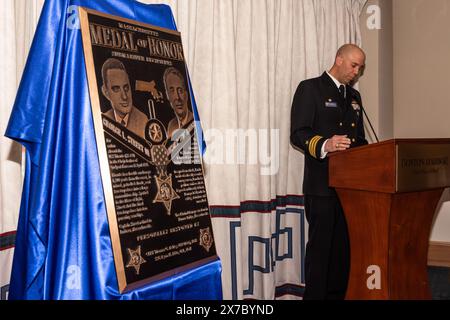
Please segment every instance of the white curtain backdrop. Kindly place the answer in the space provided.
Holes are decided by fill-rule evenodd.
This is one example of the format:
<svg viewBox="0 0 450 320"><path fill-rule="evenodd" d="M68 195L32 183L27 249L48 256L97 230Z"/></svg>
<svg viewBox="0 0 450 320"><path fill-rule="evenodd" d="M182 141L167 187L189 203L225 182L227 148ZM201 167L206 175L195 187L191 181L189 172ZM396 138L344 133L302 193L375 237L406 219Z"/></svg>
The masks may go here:
<svg viewBox="0 0 450 320"><path fill-rule="evenodd" d="M293 94L299 82L307 78L318 76L332 65L336 51L342 44L350 42L360 44L359 17L366 0L172 0L167 1L139 0L145 3L166 3L170 5L183 37L186 58L207 143L205 163L209 202L211 206L216 243L223 266L223 281L224 299L252 299L297 298L301 295L303 282L302 267L305 239L302 194L303 156L289 145L290 113Z"/></svg>
<svg viewBox="0 0 450 320"><path fill-rule="evenodd" d="M359 16L366 0L138 0L144 3L164 3L171 6L179 30L182 34L186 59L207 144L207 151L204 162L209 201L211 208L216 246L223 265L222 285L225 299L296 299L302 295L303 276L302 265L306 235L302 196L303 156L289 144L291 102L296 88L301 80L318 76L332 65L335 53L339 46L348 42L360 44ZM3 132L9 115L31 35L42 0L3 0L0 13L1 33L7 35L2 53L7 52L7 58L1 60L3 70L8 70L7 77L1 77L1 88L7 88L8 97L1 105L1 123ZM11 174L14 170L6 169L11 143L2 137L1 162L1 233L14 229L17 218L20 168L17 161L13 163L16 173L16 178L6 178L3 173ZM1 267L0 276L9 278L9 271ZM6 190L15 192L15 198L6 195ZM11 204L7 207L4 199L10 199Z"/></svg>
<svg viewBox="0 0 450 320"><path fill-rule="evenodd" d="M8 287L13 253L14 249L12 247L15 236L20 203L22 184L21 163L22 153L20 145L4 137L5 132L30 45L42 6L44 0L2 0L0 7L0 51L2 55L0 62L0 69L2 73L0 77L0 87L2 94L0 101L0 218L0 299L7 298Z"/></svg>

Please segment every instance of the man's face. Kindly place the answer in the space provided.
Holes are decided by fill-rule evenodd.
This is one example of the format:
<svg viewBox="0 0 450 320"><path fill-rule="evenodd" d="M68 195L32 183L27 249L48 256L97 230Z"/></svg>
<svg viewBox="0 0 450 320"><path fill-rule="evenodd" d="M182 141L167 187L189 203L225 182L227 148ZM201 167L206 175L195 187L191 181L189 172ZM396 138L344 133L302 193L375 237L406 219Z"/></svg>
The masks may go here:
<svg viewBox="0 0 450 320"><path fill-rule="evenodd" d="M338 79L341 83L348 84L352 84L356 82L359 78L365 66L365 57L364 53L359 50L355 49L348 52L337 58L337 62L339 73L340 80Z"/></svg>
<svg viewBox="0 0 450 320"><path fill-rule="evenodd" d="M183 119L187 114L188 110L187 101L187 92L183 81L178 75L174 74L168 74L166 78L166 87L168 98L174 111L179 119Z"/></svg>
<svg viewBox="0 0 450 320"><path fill-rule="evenodd" d="M106 97L110 102L112 106L116 112L119 116L123 117L130 112L133 104L132 100L131 89L128 75L124 70L118 69L111 69L107 71L107 82L104 88L104 93Z"/></svg>

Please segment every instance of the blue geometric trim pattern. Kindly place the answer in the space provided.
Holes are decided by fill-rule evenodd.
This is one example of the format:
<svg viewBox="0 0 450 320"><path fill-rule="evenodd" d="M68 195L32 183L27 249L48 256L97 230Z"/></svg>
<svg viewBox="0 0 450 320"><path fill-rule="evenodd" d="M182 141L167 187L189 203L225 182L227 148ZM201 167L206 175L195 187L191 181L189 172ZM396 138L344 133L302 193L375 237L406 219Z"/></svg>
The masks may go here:
<svg viewBox="0 0 450 320"><path fill-rule="evenodd" d="M278 197L270 202L254 201L247 201L242 203L240 207L224 206L215 206L211 208L213 218L239 218L244 213L275 213L276 226L275 231L270 238L264 238L257 235L247 235L248 249L247 265L248 273L248 288L244 288L243 295L254 295L255 284L255 273L259 272L267 274L274 271L276 263L289 259L293 259L294 255L293 231L292 227L282 226L281 220L282 216L295 214L299 216L300 234L300 242L298 245L299 249L300 263L299 270L301 270L300 279L303 284L305 277L303 269L305 253L305 218L304 209L300 208L294 208L289 206L303 207L303 196L288 196L284 197ZM237 261L237 234L238 230L241 226L241 221L229 221L230 239L230 259L232 299L238 299L237 270L238 270ZM276 289L276 296L290 295L303 296L303 287L295 284L284 284ZM254 254L257 245L260 250L257 253L265 255L262 257L263 265L258 265L254 260ZM287 245L285 252L280 252L281 238Z"/></svg>

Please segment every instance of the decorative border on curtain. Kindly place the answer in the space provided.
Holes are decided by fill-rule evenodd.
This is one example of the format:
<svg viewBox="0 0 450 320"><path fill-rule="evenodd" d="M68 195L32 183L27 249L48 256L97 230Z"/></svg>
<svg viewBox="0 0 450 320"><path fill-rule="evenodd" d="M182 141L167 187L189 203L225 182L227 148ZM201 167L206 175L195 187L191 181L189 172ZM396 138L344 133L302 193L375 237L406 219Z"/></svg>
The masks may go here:
<svg viewBox="0 0 450 320"><path fill-rule="evenodd" d="M216 205L210 206L211 218L239 218L242 214L251 213L256 213L267 214L271 213L277 209L277 207L298 206L304 206L304 195L287 195L285 196L277 196L276 198L269 201L264 201L250 200L241 202L240 206L234 206Z"/></svg>
<svg viewBox="0 0 450 320"><path fill-rule="evenodd" d="M16 231L12 231L6 233L0 234L0 251L8 250L9 249L14 248L15 244L16 235Z"/></svg>

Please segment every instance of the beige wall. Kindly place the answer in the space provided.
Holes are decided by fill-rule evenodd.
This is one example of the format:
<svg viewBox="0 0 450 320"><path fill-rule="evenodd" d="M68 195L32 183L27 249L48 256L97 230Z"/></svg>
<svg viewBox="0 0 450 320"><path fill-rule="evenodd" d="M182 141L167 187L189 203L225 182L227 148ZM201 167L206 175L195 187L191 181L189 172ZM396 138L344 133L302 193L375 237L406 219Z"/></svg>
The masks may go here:
<svg viewBox="0 0 450 320"><path fill-rule="evenodd" d="M366 4L361 19L361 29L363 44L363 48L367 53L366 69L365 74L360 81L360 89L363 95L363 103L377 135L380 140L386 140L394 137L393 110L393 52L392 27L392 0L371 0ZM366 132L370 142L377 142L369 126L366 125ZM379 28L372 29L376 26L377 12L373 10L379 10L380 16Z"/></svg>
<svg viewBox="0 0 450 320"><path fill-rule="evenodd" d="M450 39L450 0L369 0L361 18L363 45L368 55L368 67L365 75L361 82L361 90L366 108L376 124L381 140L392 138L450 138ZM447 189L440 203L432 232L431 241L450 242L450 191ZM381 14L381 29L369 30L367 26L367 19L374 17L366 11L371 5L379 6Z"/></svg>
<svg viewBox="0 0 450 320"><path fill-rule="evenodd" d="M450 137L450 43L449 39L450 31L450 0L393 0L394 29L394 58L395 68L394 79L395 101L394 117L395 125L394 131L396 137Z"/></svg>

